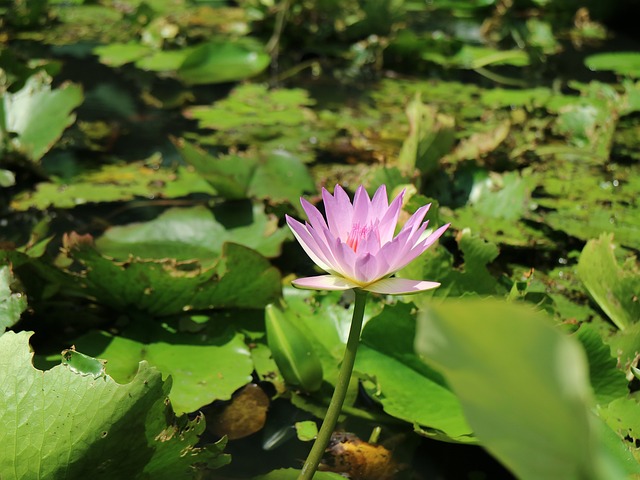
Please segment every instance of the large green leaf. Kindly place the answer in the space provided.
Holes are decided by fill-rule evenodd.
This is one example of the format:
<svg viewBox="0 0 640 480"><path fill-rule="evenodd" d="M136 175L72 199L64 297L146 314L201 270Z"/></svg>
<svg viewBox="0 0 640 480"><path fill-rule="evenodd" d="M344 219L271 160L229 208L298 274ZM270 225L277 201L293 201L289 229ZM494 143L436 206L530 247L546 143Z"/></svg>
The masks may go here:
<svg viewBox="0 0 640 480"><path fill-rule="evenodd" d="M93 332L75 340L76 348L93 356L107 360L106 372L117 381L121 383L131 381L135 374L138 363L144 360L161 371L164 377L171 374L172 384L170 398L176 413L193 412L215 400L228 400L234 391L251 381L253 366L251 355L242 335L230 329L206 330L198 334L178 333L164 326L156 324L139 323L126 330L119 336L114 336L104 332Z"/></svg>
<svg viewBox="0 0 640 480"><path fill-rule="evenodd" d="M83 102L83 96L81 87L67 83L56 89L51 89L51 79L43 72L29 78L22 89L14 93L5 93L0 108L4 117L0 122L0 140L9 143L18 151L33 161L39 161L46 152L50 150L66 128L75 121L75 116L70 113Z"/></svg>
<svg viewBox="0 0 640 480"><path fill-rule="evenodd" d="M95 242L101 253L123 260L130 255L148 259L174 258L178 260L200 259L204 260L219 257L224 242L234 242L251 248L268 257L274 257L279 254L282 242L290 236L288 229L277 227L277 218L265 214L263 205L247 202L224 203L212 210L200 206L189 208L176 208L168 210L152 221L111 228Z"/></svg>
<svg viewBox="0 0 640 480"><path fill-rule="evenodd" d="M417 352L442 371L447 381L462 403L466 417L485 448L522 479L598 479L623 478L610 473L625 470L630 473L638 471L638 465L625 460L619 441L611 448L603 443L591 412L593 401L588 380L588 369L585 355L577 342L558 331L543 314L524 306L493 300L457 301L444 302L420 313L415 345Z"/></svg>
<svg viewBox="0 0 640 480"><path fill-rule="evenodd" d="M12 285L15 279L10 265L4 265L0 267L0 335L2 335L7 328L12 326L19 320L22 313L27 307L27 298L22 292L14 292Z"/></svg>
<svg viewBox="0 0 640 480"><path fill-rule="evenodd" d="M61 364L47 371L38 371L32 366L27 332L9 332L0 337L0 441L5 454L0 455L0 475L4 480L93 478L98 479L129 478L184 479L195 478L198 468L211 469L228 463L229 457L221 453L225 442L201 447L195 446L205 426L201 416L190 422L186 417L175 418L166 397L172 382L162 382L161 373L142 362L130 384L119 385L110 377L89 375Z"/></svg>
<svg viewBox="0 0 640 480"><path fill-rule="evenodd" d="M147 260L135 258L120 262L102 255L93 246L92 239L72 234L65 239L66 252L73 259L85 265L85 270L74 274L88 295L116 309L150 312L154 315L172 315L188 310L201 310L215 308L261 308L278 298L281 291L281 280L278 271L263 257L249 248L230 243L223 244L221 255L213 266L205 267L198 261L180 262L174 259Z"/></svg>
<svg viewBox="0 0 640 480"><path fill-rule="evenodd" d="M399 303L394 306L387 306L381 313L370 320L364 328L356 362L355 371L372 379L375 385L368 389L369 393L380 402L386 413L419 426L422 433L440 439L467 443L475 441L471 429L464 418L460 404L454 393L447 387L441 375L424 364L413 351L413 339L415 335L415 317L412 311L413 305Z"/></svg>
<svg viewBox="0 0 640 480"><path fill-rule="evenodd" d="M620 329L624 329L640 320L640 301L637 296L640 291L640 274L635 257L629 257L621 268L618 264L614 252L613 236L609 234L603 234L596 240L590 240L585 246L580 256L577 271L586 288L599 306Z"/></svg>

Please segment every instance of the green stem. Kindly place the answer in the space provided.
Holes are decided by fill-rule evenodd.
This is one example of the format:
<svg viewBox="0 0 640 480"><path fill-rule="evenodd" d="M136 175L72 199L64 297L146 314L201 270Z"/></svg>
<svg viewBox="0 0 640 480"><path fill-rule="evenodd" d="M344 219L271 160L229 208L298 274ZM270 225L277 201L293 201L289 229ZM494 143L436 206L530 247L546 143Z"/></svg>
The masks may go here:
<svg viewBox="0 0 640 480"><path fill-rule="evenodd" d="M345 398L353 370L363 322L367 292L355 288L355 302L352 320L348 339L342 363L333 396L328 407L326 415L313 446L297 480L311 480L316 472L337 423Z"/></svg>

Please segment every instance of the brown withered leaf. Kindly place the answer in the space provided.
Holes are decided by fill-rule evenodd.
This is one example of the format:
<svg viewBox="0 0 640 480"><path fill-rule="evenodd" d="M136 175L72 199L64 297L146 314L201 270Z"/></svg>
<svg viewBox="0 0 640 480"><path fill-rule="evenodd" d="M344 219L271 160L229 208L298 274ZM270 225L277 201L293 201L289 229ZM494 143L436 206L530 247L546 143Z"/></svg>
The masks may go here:
<svg viewBox="0 0 640 480"><path fill-rule="evenodd" d="M321 466L322 470L345 474L352 480L392 480L400 469L398 463L393 459L392 454L386 447L369 443L361 440L354 434L343 432L335 432L326 451L325 463Z"/></svg>
<svg viewBox="0 0 640 480"><path fill-rule="evenodd" d="M266 420L266 416L269 405L269 399L265 392L257 384L249 384L244 387L234 394L232 400L219 410L214 411L207 415L207 428L213 433L218 436L226 436L231 440L243 438L252 434L262 429Z"/></svg>

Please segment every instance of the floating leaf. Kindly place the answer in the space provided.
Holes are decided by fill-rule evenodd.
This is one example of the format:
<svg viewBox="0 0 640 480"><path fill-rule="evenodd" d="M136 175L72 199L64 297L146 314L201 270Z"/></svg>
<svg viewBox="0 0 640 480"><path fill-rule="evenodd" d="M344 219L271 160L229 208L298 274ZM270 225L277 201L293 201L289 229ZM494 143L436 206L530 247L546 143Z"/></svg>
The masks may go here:
<svg viewBox="0 0 640 480"><path fill-rule="evenodd" d="M125 310L133 309L150 313L158 316L175 314L187 310L199 310L217 308L262 308L279 296L281 290L279 273L265 258L247 247L229 243L224 244L221 255L212 267L205 268L197 261L179 262L174 259L150 260L136 259L120 262L101 255L92 244L91 239L73 234L65 238L66 252L72 259L81 262L87 269L75 275L80 284L85 286L86 293L113 308Z"/></svg>
<svg viewBox="0 0 640 480"><path fill-rule="evenodd" d="M235 391L250 381L253 365L249 350L244 341L244 336L229 329L219 331L203 332L199 335L173 332L169 328L156 324L139 322L137 326L133 326L118 336L113 336L105 332L96 332L88 334L75 340L75 347L94 356L107 360L106 372L117 381L122 383L130 381L135 374L138 363L143 360L160 370L165 377L171 375L173 382L170 396L174 409L178 412L194 412L216 400L228 400Z"/></svg>
<svg viewBox="0 0 640 480"><path fill-rule="evenodd" d="M162 382L160 373L143 362L130 383L121 386L108 376L98 377L76 373L66 366L60 365L43 372L35 369L31 363L32 356L28 344L29 332L7 332L0 339L0 443L13 454L0 456L0 473L5 480L61 478L87 478L104 479L141 477L163 479L188 478L199 468L210 469L219 467L229 462L229 457L221 453L225 442L201 447L195 445L206 426L200 416L191 421L185 417L175 418L166 398L172 382Z"/></svg>
<svg viewBox="0 0 640 480"><path fill-rule="evenodd" d="M96 242L97 248L104 254L123 261L131 255L147 259L174 258L181 261L195 259L205 261L220 256L224 242L232 242L244 245L268 257L274 257L279 254L282 242L290 236L286 228L278 227L276 218L265 214L263 205L247 202L238 202L231 204L224 204L211 210L202 206L170 209L151 221L110 228Z"/></svg>
<svg viewBox="0 0 640 480"><path fill-rule="evenodd" d="M624 329L640 320L640 300L638 296L640 291L640 271L636 263L635 257L629 257L621 268L618 264L614 252L613 235L602 234L597 240L590 240L585 246L580 256L578 266L578 273L585 286L596 302L618 328Z"/></svg>
<svg viewBox="0 0 640 480"><path fill-rule="evenodd" d="M35 162L39 161L46 152L50 150L61 136L64 130L75 121L75 116L71 112L83 102L83 96L81 87L67 83L56 89L51 89L51 79L43 71L29 78L22 89L14 93L5 93L0 106L2 117L0 133L0 141L10 144L13 148Z"/></svg>
<svg viewBox="0 0 640 480"><path fill-rule="evenodd" d="M190 85L199 84L209 84L236 81L252 77L262 72L270 64L270 58L257 43L245 41L239 42L226 41L226 43L214 42L203 44L195 48L184 60L177 71L178 77Z"/></svg>
<svg viewBox="0 0 640 480"><path fill-rule="evenodd" d="M284 150L277 150L242 156L230 156L217 158L203 150L188 143L183 140L177 140L176 144L184 158L188 162L221 194L231 199L253 197L270 199L275 202L287 201L299 209L299 199L303 194L315 191L315 183L309 171L299 157Z"/></svg>
<svg viewBox="0 0 640 480"><path fill-rule="evenodd" d="M131 42L127 43L114 43L94 48L93 53L99 56L100 62L113 67L119 67L128 63L130 63L144 57L152 51L151 47L137 43Z"/></svg>

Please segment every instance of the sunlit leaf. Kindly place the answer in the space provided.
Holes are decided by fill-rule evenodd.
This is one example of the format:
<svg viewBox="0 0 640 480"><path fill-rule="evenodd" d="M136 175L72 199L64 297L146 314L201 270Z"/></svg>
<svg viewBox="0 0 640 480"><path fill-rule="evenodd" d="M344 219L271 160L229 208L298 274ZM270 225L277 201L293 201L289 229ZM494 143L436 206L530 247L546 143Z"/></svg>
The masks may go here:
<svg viewBox="0 0 640 480"><path fill-rule="evenodd" d="M255 76L264 70L270 64L270 58L257 43L249 42L241 42L226 41L225 43L219 42L206 43L199 46L187 55L177 71L178 77L188 84L209 84L236 81Z"/></svg>
<svg viewBox="0 0 640 480"><path fill-rule="evenodd" d="M638 296L640 291L640 273L634 256L629 258L621 268L618 264L614 252L613 236L604 234L596 240L590 240L585 246L580 256L578 267L579 276L592 297L607 315L621 330L640 320L640 300Z"/></svg>
<svg viewBox="0 0 640 480"><path fill-rule="evenodd" d="M12 326L19 320L21 315L26 309L28 305L26 296L21 292L16 292L12 284L15 280L12 270L11 265L4 265L0 267L0 335L2 335L7 328Z"/></svg>
<svg viewBox="0 0 640 480"><path fill-rule="evenodd" d="M617 362L616 358L612 357L610 348L603 341L595 329L591 326L587 324L582 324L576 334L576 338L582 343L588 358L590 379L597 401L599 405L604 405L618 398L628 395L628 382L623 371L617 368Z"/></svg>
<svg viewBox="0 0 640 480"><path fill-rule="evenodd" d="M45 153L51 149L67 127L75 121L75 116L71 112L83 102L82 87L68 83L56 89L51 89L51 79L43 71L29 78L24 87L17 92L4 94L0 108L3 118L0 124L0 141L11 144L15 149L33 161L39 161Z"/></svg>
<svg viewBox="0 0 640 480"><path fill-rule="evenodd" d="M171 381L163 382L160 373L144 363L134 367L134 375L130 383L119 385L109 376L97 377L77 373L63 364L44 372L35 369L31 363L32 354L28 344L29 332L7 332L0 339L0 442L13 454L0 456L0 474L6 480L89 477L101 479L145 477L163 479L187 478L194 468L217 468L229 462L229 457L221 453L225 443L195 447L205 426L201 416L191 421L184 417L175 418L166 398L171 386Z"/></svg>
<svg viewBox="0 0 640 480"><path fill-rule="evenodd" d="M117 337L104 332L97 332L88 334L75 340L76 348L98 358L107 360L105 372L122 384L129 381L134 377L139 362L144 360L161 372L164 377L171 375L173 382L170 396L174 409L178 412L194 412L215 400L229 400L233 392L250 381L253 367L249 350L244 341L244 336L229 329L200 334L178 333L160 325L138 322L138 326L133 326Z"/></svg>
<svg viewBox="0 0 640 480"><path fill-rule="evenodd" d="M398 304L392 307L388 306L381 313L370 320L364 328L356 362L355 370L370 379L373 384L367 388L369 394L379 401L386 413L411 423L419 425L427 435L446 440L466 443L475 441L471 430L463 416L459 401L453 393L446 385L440 374L423 364L413 350L413 339L415 335L415 317L411 312L413 306L406 304Z"/></svg>
<svg viewBox="0 0 640 480"><path fill-rule="evenodd" d="M247 202L238 202L231 204L224 204L211 210L204 207L180 208L169 209L152 221L110 228L96 242L97 248L104 254L124 261L131 255L147 259L174 258L178 260L189 260L193 259L208 260L220 256L224 242L234 242L248 247L268 257L273 257L279 254L282 242L290 236L289 231L278 227L276 218L265 214L263 205Z"/></svg>
<svg viewBox="0 0 640 480"><path fill-rule="evenodd" d="M19 210L26 210L30 208L44 209L51 206L62 208L71 208L88 203L110 202L131 200L137 197L147 198L156 196L170 198L185 196L192 193L215 193L208 183L192 170L184 167L179 167L176 171L158 168L156 157L143 162L109 165L95 171L83 172L65 182L44 182L37 184L35 191L28 191L14 197L12 201L12 208Z"/></svg>

